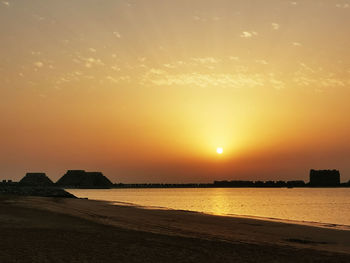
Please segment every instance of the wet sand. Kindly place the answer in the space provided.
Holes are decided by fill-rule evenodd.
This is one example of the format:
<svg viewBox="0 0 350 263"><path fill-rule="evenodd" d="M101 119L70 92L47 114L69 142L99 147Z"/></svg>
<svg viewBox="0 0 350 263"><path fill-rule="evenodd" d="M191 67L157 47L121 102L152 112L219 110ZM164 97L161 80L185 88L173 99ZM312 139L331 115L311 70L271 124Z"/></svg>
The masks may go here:
<svg viewBox="0 0 350 263"><path fill-rule="evenodd" d="M0 196L0 262L191 262L350 262L350 231L345 230L322 228L313 226L292 224L248 218L217 216L185 211L154 209L148 209L125 205L116 205L106 202L78 199L32 197L18 197Z"/></svg>

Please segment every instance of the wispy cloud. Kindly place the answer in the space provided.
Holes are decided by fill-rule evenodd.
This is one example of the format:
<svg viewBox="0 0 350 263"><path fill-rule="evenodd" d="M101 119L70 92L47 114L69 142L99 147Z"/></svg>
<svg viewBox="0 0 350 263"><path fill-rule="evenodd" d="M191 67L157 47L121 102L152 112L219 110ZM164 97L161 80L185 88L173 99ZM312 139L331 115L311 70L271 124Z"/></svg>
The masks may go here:
<svg viewBox="0 0 350 263"><path fill-rule="evenodd" d="M34 62L34 66L37 68L40 68L44 66L44 63L40 61L36 61L38 62Z"/></svg>
<svg viewBox="0 0 350 263"><path fill-rule="evenodd" d="M241 35L240 36L240 37L245 38L251 38L258 35L259 34L255 31L243 31Z"/></svg>
<svg viewBox="0 0 350 263"><path fill-rule="evenodd" d="M275 30L279 30L280 29L280 25L277 23L271 23L272 29Z"/></svg>
<svg viewBox="0 0 350 263"><path fill-rule="evenodd" d="M292 45L296 47L300 47L303 45L301 43L297 42L293 42Z"/></svg>
<svg viewBox="0 0 350 263"><path fill-rule="evenodd" d="M229 60L235 61L239 61L239 57L235 56L231 56L230 55Z"/></svg>
<svg viewBox="0 0 350 263"><path fill-rule="evenodd" d="M192 58L192 60L198 63L205 64L211 63L212 64L216 64L220 62L220 60L216 58L212 57L202 57L198 58Z"/></svg>
<svg viewBox="0 0 350 263"><path fill-rule="evenodd" d="M264 81L262 75L258 74L230 73L214 73L212 74L196 72L188 73L182 73L178 74L174 73L170 73L166 71L158 69L152 69L144 75L142 79L142 84L150 85L163 86L185 86L205 88L215 87L226 88L249 88L260 87L264 85Z"/></svg>
<svg viewBox="0 0 350 263"><path fill-rule="evenodd" d="M338 8L342 8L346 9L350 7L350 4L346 3L342 4L336 4L337 9Z"/></svg>
<svg viewBox="0 0 350 263"><path fill-rule="evenodd" d="M114 31L113 34L114 36L120 39L121 38L122 38L121 34L117 31Z"/></svg>
<svg viewBox="0 0 350 263"><path fill-rule="evenodd" d="M210 16L206 14L198 13L194 15L193 14L192 18L194 21L203 22L211 21L215 22L219 21L223 19L221 16Z"/></svg>
<svg viewBox="0 0 350 263"><path fill-rule="evenodd" d="M254 61L258 64L264 65L268 65L268 62L265 60L256 60Z"/></svg>
<svg viewBox="0 0 350 263"><path fill-rule="evenodd" d="M87 68L91 68L93 66L102 66L106 65L102 62L102 60L98 58L88 57L90 58L79 58L82 59L84 62L85 60L85 67Z"/></svg>
<svg viewBox="0 0 350 263"><path fill-rule="evenodd" d="M197 15L195 15L192 17L194 21L203 21L201 22L206 21L205 19Z"/></svg>
<svg viewBox="0 0 350 263"><path fill-rule="evenodd" d="M130 81L131 77L130 79L130 76L120 76L116 77L108 76L105 78L111 82L116 84L121 82Z"/></svg>
<svg viewBox="0 0 350 263"><path fill-rule="evenodd" d="M297 86L305 88L312 88L318 91L331 88L343 88L347 86L350 79L339 78L336 74L332 72L326 71L322 68L314 68L304 63L300 63L299 68L295 73L294 71L294 76L293 81Z"/></svg>

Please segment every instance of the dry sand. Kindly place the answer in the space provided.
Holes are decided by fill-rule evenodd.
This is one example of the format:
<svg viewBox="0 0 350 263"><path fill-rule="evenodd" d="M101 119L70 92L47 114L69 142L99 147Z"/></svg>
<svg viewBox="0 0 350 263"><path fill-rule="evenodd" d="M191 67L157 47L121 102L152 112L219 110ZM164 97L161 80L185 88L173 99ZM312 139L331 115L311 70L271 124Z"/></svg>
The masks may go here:
<svg viewBox="0 0 350 263"><path fill-rule="evenodd" d="M115 205L106 202L78 199L31 197L18 197L0 196L0 262L163 262L350 262L350 231L268 221L247 218L216 216L184 211L149 209L124 205Z"/></svg>

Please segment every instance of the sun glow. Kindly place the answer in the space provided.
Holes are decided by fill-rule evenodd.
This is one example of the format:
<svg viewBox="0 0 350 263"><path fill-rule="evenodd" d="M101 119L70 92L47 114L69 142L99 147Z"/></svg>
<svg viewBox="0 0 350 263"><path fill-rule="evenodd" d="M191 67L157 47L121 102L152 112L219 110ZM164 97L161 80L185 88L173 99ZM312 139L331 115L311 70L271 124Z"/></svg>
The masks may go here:
<svg viewBox="0 0 350 263"><path fill-rule="evenodd" d="M223 152L223 148L222 147L218 147L216 150L217 154L220 154L220 156Z"/></svg>

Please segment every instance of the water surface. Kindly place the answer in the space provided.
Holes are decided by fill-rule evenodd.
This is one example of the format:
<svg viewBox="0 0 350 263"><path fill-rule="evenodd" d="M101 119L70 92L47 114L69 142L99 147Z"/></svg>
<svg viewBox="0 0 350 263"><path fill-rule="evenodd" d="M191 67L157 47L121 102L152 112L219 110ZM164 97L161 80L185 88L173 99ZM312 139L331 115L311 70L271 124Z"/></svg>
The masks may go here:
<svg viewBox="0 0 350 263"><path fill-rule="evenodd" d="M222 215L237 215L270 218L286 220L327 223L331 224L346 225L350 226L350 188L295 188L291 189L281 188L191 188L180 189L173 188L169 189L102 189L95 190L87 189L69 189L68 191L78 197L99 200L130 203L141 206L152 207L160 207L181 210L187 210Z"/></svg>

